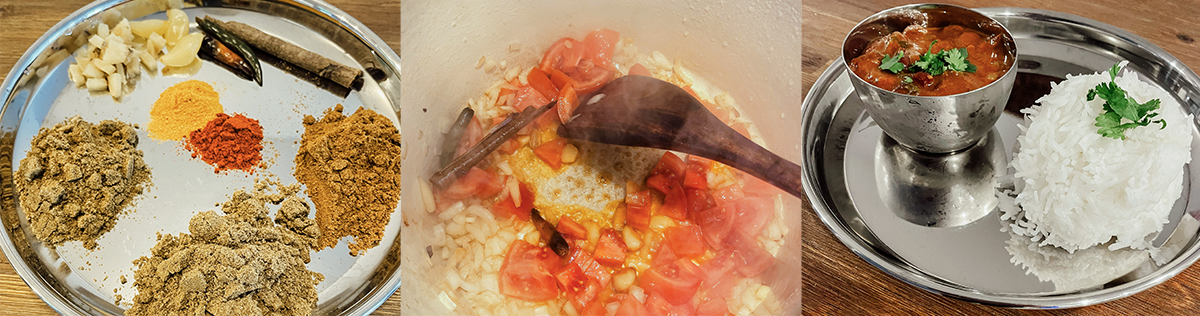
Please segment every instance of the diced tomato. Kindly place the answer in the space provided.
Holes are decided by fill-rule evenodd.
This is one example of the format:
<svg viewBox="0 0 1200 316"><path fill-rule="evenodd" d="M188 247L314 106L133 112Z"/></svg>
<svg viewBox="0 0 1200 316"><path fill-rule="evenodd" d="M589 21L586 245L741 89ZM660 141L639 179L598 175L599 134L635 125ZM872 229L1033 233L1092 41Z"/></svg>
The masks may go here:
<svg viewBox="0 0 1200 316"><path fill-rule="evenodd" d="M508 218L515 215L518 220L529 221L534 203L535 196L526 184L518 182L521 199L521 205L516 205L510 194L494 205L492 209L493 214L500 218Z"/></svg>
<svg viewBox="0 0 1200 316"><path fill-rule="evenodd" d="M548 48L541 61L539 67L544 72L549 72L553 69L563 69L568 63L572 70L582 57L583 52L583 48L578 41L568 37L564 37L555 42Z"/></svg>
<svg viewBox="0 0 1200 316"><path fill-rule="evenodd" d="M565 124L567 122L571 119L574 110L579 106L577 94L573 86L567 85L562 91L558 102L556 106L558 116L561 122Z"/></svg>
<svg viewBox="0 0 1200 316"><path fill-rule="evenodd" d="M511 246L500 269L499 288L501 294L517 299L529 301L542 301L556 298L559 293L557 282L551 271L557 271L561 259L548 248L534 246L522 240L515 240Z"/></svg>
<svg viewBox="0 0 1200 316"><path fill-rule="evenodd" d="M639 63L635 63L629 70L628 75L636 75L652 77L651 73L646 67Z"/></svg>
<svg viewBox="0 0 1200 316"><path fill-rule="evenodd" d="M688 258L697 258L704 255L706 248L699 229L692 225L684 225L682 226L670 227L665 230L664 234L667 245L671 248L676 255Z"/></svg>
<svg viewBox="0 0 1200 316"><path fill-rule="evenodd" d="M533 126L539 129L545 129L549 126L559 123L558 115L557 110L552 108L553 109L549 109L537 118L534 122Z"/></svg>
<svg viewBox="0 0 1200 316"><path fill-rule="evenodd" d="M589 33L585 38L583 42L585 50L585 58L591 59L593 62L607 66L614 52L616 44L620 38L619 32L607 29L598 29Z"/></svg>
<svg viewBox="0 0 1200 316"><path fill-rule="evenodd" d="M716 206L715 202L711 194L705 189L687 189L685 192L687 207L687 214L695 214Z"/></svg>
<svg viewBox="0 0 1200 316"><path fill-rule="evenodd" d="M737 229L746 236L753 237L758 236L766 226L774 218L775 201L767 197L747 197L740 200L733 202L737 209Z"/></svg>
<svg viewBox="0 0 1200 316"><path fill-rule="evenodd" d="M480 186L477 196L484 199L492 197L504 189L507 176L500 174L495 168L491 168L488 172L491 181Z"/></svg>
<svg viewBox="0 0 1200 316"><path fill-rule="evenodd" d="M651 263L651 267L657 267L671 264L679 258L673 251L670 246L660 246L657 250L653 255L653 258Z"/></svg>
<svg viewBox="0 0 1200 316"><path fill-rule="evenodd" d="M568 263L568 264L562 266L554 275L559 284L568 297L573 297L578 293L584 290L588 278L583 274L581 269L577 265Z"/></svg>
<svg viewBox="0 0 1200 316"><path fill-rule="evenodd" d="M656 165L650 172L651 176L662 174L667 175L669 179L673 179L677 181L682 181L686 165L683 160L673 153L669 152L665 152Z"/></svg>
<svg viewBox="0 0 1200 316"><path fill-rule="evenodd" d="M484 135L481 124L478 119L478 117L474 117L468 124L455 150L455 158L464 154L473 146L481 141Z"/></svg>
<svg viewBox="0 0 1200 316"><path fill-rule="evenodd" d="M707 160L693 156L689 156L687 162L683 180L683 186L687 189L694 189L705 190L708 188L707 181L707 173L709 164Z"/></svg>
<svg viewBox="0 0 1200 316"><path fill-rule="evenodd" d="M717 205L725 205L738 200L742 199L745 195L743 191L741 186L735 184L720 189L714 190L713 195Z"/></svg>
<svg viewBox="0 0 1200 316"><path fill-rule="evenodd" d="M721 249L723 246L722 242L726 235L733 229L735 211L726 206L718 206L696 213L692 218L693 222L700 227L707 242L715 249Z"/></svg>
<svg viewBox="0 0 1200 316"><path fill-rule="evenodd" d="M573 252L569 261L574 263L580 267L584 274L604 285L608 285L611 280L612 274L596 261L585 251L580 247L572 247Z"/></svg>
<svg viewBox="0 0 1200 316"><path fill-rule="evenodd" d="M615 78L616 71L611 65L599 64L595 64L590 60L585 60L577 71L567 73L576 83L574 86L578 94L586 95L596 91L602 86Z"/></svg>
<svg viewBox="0 0 1200 316"><path fill-rule="evenodd" d="M683 304L691 300L698 288L703 277L703 273L690 259L679 259L671 264L658 267L653 267L644 271L641 278L641 285L647 293L657 293L672 304Z"/></svg>
<svg viewBox="0 0 1200 316"><path fill-rule="evenodd" d="M562 153L564 148L567 143L567 138L557 138L557 139L541 144L534 149L534 153L551 167L556 170L562 167Z"/></svg>
<svg viewBox="0 0 1200 316"><path fill-rule="evenodd" d="M754 176L747 175L743 177L743 191L746 196L772 196L781 194L784 192L776 187Z"/></svg>
<svg viewBox="0 0 1200 316"><path fill-rule="evenodd" d="M529 86L523 86L516 92L514 107L517 111L524 111L524 109L531 106L536 107L540 107L549 104L550 100L548 99L535 89Z"/></svg>
<svg viewBox="0 0 1200 316"><path fill-rule="evenodd" d="M595 249L594 256L595 260L601 264L610 267L619 267L624 263L626 256L626 246L623 240L615 230L609 229L604 229L601 233L600 238Z"/></svg>
<svg viewBox="0 0 1200 316"><path fill-rule="evenodd" d="M585 238L587 233L585 227L566 216L561 216L557 225L555 229L563 235L576 238Z"/></svg>
<svg viewBox="0 0 1200 316"><path fill-rule="evenodd" d="M752 238L747 237L738 232L730 233L725 241L725 245L733 251L733 255L734 261L738 274L744 277L754 277L769 268L774 262L774 257L759 246L757 242Z"/></svg>
<svg viewBox="0 0 1200 316"><path fill-rule="evenodd" d="M661 296L657 294L647 295L645 304L648 315L655 316L695 316L695 310L690 303L688 303L677 305L673 305Z"/></svg>
<svg viewBox="0 0 1200 316"><path fill-rule="evenodd" d="M644 231L649 227L652 199L650 190L643 190L632 194L627 194L626 199L626 224L630 226Z"/></svg>
<svg viewBox="0 0 1200 316"><path fill-rule="evenodd" d="M584 308L580 311L579 316L606 316L605 303L597 300L593 300L586 304Z"/></svg>
<svg viewBox="0 0 1200 316"><path fill-rule="evenodd" d="M678 180L672 179L666 174L658 174L650 177L647 181L648 186L664 194L664 201L662 206L659 210L659 213L678 220L685 220L687 209L687 197L683 189Z"/></svg>
<svg viewBox="0 0 1200 316"><path fill-rule="evenodd" d="M454 182L444 190L440 192L441 197L450 201L458 201L473 196L479 195L490 188L493 182L493 175L477 167L472 167L467 173Z"/></svg>
<svg viewBox="0 0 1200 316"><path fill-rule="evenodd" d="M627 316L644 316L648 315L646 308L643 304L637 300L637 298L629 294L620 294L613 297L622 305L616 310L616 315Z"/></svg>
<svg viewBox="0 0 1200 316"><path fill-rule="evenodd" d="M555 100L559 95L559 90L550 79L549 75L538 68L533 68L526 76L528 85L540 93L548 100Z"/></svg>
<svg viewBox="0 0 1200 316"><path fill-rule="evenodd" d="M705 262L700 267L705 273L705 278L700 287L697 293L697 298L696 313L705 316L725 316L728 312L726 303L732 289L736 282L736 278L732 272L735 267L731 251L723 251L715 257Z"/></svg>
<svg viewBox="0 0 1200 316"><path fill-rule="evenodd" d="M568 86L572 86L576 84L575 80L561 71L557 69L553 69L549 71L551 80L558 89L561 90Z"/></svg>

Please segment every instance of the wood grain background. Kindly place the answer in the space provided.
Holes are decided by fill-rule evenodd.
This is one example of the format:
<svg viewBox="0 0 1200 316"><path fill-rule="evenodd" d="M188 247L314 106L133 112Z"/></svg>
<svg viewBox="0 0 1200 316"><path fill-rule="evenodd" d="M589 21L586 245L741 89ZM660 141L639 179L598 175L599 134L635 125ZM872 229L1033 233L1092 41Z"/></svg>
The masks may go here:
<svg viewBox="0 0 1200 316"><path fill-rule="evenodd" d="M89 1L71 0L39 1L5 1L0 4L0 81L4 80L13 65L40 36L61 20L76 10L86 5ZM400 0L373 1L369 0L325 0L359 20L386 42L396 52L400 52ZM54 311L35 295L16 273L6 257L0 254L0 315L58 315ZM374 314L379 315L399 315L400 292L396 291Z"/></svg>
<svg viewBox="0 0 1200 316"><path fill-rule="evenodd" d="M964 302L929 293L897 280L868 264L835 239L810 208L805 208L803 218L803 315L1006 315L1029 314L1078 315L1200 315L1200 266L1193 266L1161 285L1130 297L1099 305L1067 310L1037 311L1003 309ZM1023 7L1053 10L1078 15L1119 27L1145 38L1166 50L1194 70L1200 70L1200 5L1195 1L1175 1L1067 0L1061 1L994 0L990 1L946 1L968 7ZM888 8L910 3L906 1L809 0L803 2L803 86L806 92L825 69L839 57L841 41L853 26L870 15Z"/></svg>

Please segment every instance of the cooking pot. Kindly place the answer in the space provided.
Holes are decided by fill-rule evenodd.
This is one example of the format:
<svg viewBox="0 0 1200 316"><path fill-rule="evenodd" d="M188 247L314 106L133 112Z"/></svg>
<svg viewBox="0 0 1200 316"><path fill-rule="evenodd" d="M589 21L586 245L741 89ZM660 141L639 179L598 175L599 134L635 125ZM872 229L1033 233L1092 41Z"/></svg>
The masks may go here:
<svg viewBox="0 0 1200 316"><path fill-rule="evenodd" d="M430 229L440 220L424 210L419 183L437 170L443 136L468 98L476 98L502 75L475 68L482 55L511 66L528 67L538 62L545 50L557 39L566 36L579 39L595 28L609 28L633 39L641 52L657 51L684 61L686 66L717 87L729 92L738 103L742 114L756 125L765 147L791 161L800 161L801 75L800 1L588 1L584 2L543 0L533 1L500 0L468 3L449 1L408 1L401 4L401 118L403 142L402 227L402 312L406 314L469 314L463 307L450 312L438 299L445 261L438 256L428 257L425 248L433 243ZM787 195L782 199L783 221L790 230L776 258L776 266L758 277L772 290L787 315L799 313L801 289L801 200Z"/></svg>

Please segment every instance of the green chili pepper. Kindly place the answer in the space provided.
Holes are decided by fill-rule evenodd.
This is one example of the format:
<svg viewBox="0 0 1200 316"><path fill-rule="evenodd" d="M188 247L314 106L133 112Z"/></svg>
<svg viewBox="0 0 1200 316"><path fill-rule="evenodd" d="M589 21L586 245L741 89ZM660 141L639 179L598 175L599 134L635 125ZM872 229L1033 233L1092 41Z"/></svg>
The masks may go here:
<svg viewBox="0 0 1200 316"><path fill-rule="evenodd" d="M247 44L234 35L230 33L214 23L196 16L199 27L204 31L237 53L248 62L253 71L252 76L258 85L262 87L262 74L260 62L254 53L252 48Z"/></svg>

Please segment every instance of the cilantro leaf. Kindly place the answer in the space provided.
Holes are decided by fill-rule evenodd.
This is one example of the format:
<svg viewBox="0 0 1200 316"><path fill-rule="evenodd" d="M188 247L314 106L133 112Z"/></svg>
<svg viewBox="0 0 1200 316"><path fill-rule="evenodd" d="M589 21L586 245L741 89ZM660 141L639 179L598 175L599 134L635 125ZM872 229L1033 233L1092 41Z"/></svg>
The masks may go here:
<svg viewBox="0 0 1200 316"><path fill-rule="evenodd" d="M880 68L897 74L904 70L905 66L900 61L903 54L899 52L894 56L889 56L886 53L881 61Z"/></svg>
<svg viewBox="0 0 1200 316"><path fill-rule="evenodd" d="M948 51L944 50L940 53L944 55L944 59L948 65L950 70L975 73L976 67L967 60L968 52L966 48L956 48Z"/></svg>
<svg viewBox="0 0 1200 316"><path fill-rule="evenodd" d="M1105 101L1102 107L1103 111L1096 119L1095 126L1099 128L1098 133L1103 136L1118 139L1125 139L1124 131L1141 126L1147 126L1153 123L1161 124L1161 128L1165 128L1166 122L1162 119L1150 120L1160 114L1150 112L1159 109L1161 103L1159 99L1154 99L1144 103L1139 103L1130 96L1115 83L1115 78L1120 69L1120 63L1109 69L1110 82L1098 84L1095 88L1089 90L1087 94L1087 101L1093 101L1097 97ZM1126 120L1129 123L1121 123Z"/></svg>

